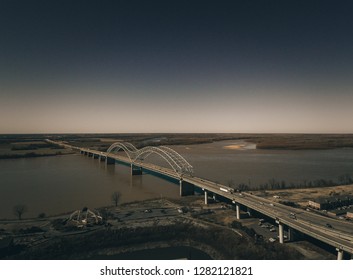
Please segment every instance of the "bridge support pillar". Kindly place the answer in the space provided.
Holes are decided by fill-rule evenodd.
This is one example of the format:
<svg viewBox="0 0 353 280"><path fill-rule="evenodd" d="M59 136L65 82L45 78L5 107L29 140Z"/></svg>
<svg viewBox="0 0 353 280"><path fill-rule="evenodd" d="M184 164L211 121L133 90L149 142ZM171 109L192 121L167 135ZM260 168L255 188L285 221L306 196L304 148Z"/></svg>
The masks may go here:
<svg viewBox="0 0 353 280"><path fill-rule="evenodd" d="M194 185L190 183L186 182L181 179L179 182L180 184L180 196L193 195L194 195Z"/></svg>
<svg viewBox="0 0 353 280"><path fill-rule="evenodd" d="M93 153L88 152L88 157L93 157Z"/></svg>
<svg viewBox="0 0 353 280"><path fill-rule="evenodd" d="M99 157L99 155L97 154L93 154L93 159L98 159Z"/></svg>
<svg viewBox="0 0 353 280"><path fill-rule="evenodd" d="M250 217L252 216L252 209L248 207L247 208L247 212Z"/></svg>
<svg viewBox="0 0 353 280"><path fill-rule="evenodd" d="M208 205L208 192L206 191L204 191L204 197L205 205Z"/></svg>
<svg viewBox="0 0 353 280"><path fill-rule="evenodd" d="M131 175L142 175L142 167L133 165L132 163L131 165Z"/></svg>
<svg viewBox="0 0 353 280"><path fill-rule="evenodd" d="M83 153L86 157L88 154L85 150Z"/></svg>
<svg viewBox="0 0 353 280"><path fill-rule="evenodd" d="M99 161L105 161L106 159L106 157L101 155L99 157Z"/></svg>
<svg viewBox="0 0 353 280"><path fill-rule="evenodd" d="M344 252L342 249L338 248L336 248L337 252L338 252L337 255L337 260L343 260Z"/></svg>
<svg viewBox="0 0 353 280"><path fill-rule="evenodd" d="M105 161L107 165L114 164L115 164L115 159L110 157L106 157Z"/></svg>
<svg viewBox="0 0 353 280"><path fill-rule="evenodd" d="M288 241L295 241L295 233L294 229L293 229L289 227L288 228Z"/></svg>
<svg viewBox="0 0 353 280"><path fill-rule="evenodd" d="M240 220L240 205L238 204L236 204L236 219Z"/></svg>
<svg viewBox="0 0 353 280"><path fill-rule="evenodd" d="M84 154L85 153L81 150L80 149L80 154Z"/></svg>
<svg viewBox="0 0 353 280"><path fill-rule="evenodd" d="M282 223L279 223L279 240L280 244L283 244L284 242L284 227Z"/></svg>

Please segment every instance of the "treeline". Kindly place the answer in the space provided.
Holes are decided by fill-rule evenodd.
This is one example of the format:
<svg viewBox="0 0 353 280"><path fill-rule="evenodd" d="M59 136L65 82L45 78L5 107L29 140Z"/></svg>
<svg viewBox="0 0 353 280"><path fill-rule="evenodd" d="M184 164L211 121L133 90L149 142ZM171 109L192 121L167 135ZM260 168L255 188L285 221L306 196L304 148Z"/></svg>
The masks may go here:
<svg viewBox="0 0 353 280"><path fill-rule="evenodd" d="M123 246L134 247L132 246L150 242L173 241L193 241L211 246L217 253L225 259L299 259L303 256L292 249L274 244L256 244L253 240L235 235L233 231L211 227L206 231L197 226L183 223L170 225L150 227L128 228L123 228L111 230L97 231L89 234L85 234L84 239L81 234L68 237L58 237L55 241L39 246L25 250L20 254L13 256L8 256L8 259L89 259L101 250Z"/></svg>
<svg viewBox="0 0 353 280"><path fill-rule="evenodd" d="M250 186L250 184L242 183L236 185L228 182L228 186L229 186L241 191L260 190L274 190L289 189L312 188L326 187L342 185L346 185L353 184L353 177L349 174L345 174L340 176L335 180L326 179L306 180L301 181L303 182L295 183L288 183L284 180L279 180L272 178L268 180L268 182L253 186Z"/></svg>

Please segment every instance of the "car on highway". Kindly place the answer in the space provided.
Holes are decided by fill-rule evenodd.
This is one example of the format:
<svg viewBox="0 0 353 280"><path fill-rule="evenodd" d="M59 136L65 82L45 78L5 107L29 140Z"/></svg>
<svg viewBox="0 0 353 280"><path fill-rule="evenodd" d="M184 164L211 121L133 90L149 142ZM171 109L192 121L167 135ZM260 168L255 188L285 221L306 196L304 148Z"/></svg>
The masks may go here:
<svg viewBox="0 0 353 280"><path fill-rule="evenodd" d="M295 219L296 219L296 214L292 213L290 213L290 218Z"/></svg>
<svg viewBox="0 0 353 280"><path fill-rule="evenodd" d="M331 228L332 228L332 225L328 223L326 223L326 227Z"/></svg>

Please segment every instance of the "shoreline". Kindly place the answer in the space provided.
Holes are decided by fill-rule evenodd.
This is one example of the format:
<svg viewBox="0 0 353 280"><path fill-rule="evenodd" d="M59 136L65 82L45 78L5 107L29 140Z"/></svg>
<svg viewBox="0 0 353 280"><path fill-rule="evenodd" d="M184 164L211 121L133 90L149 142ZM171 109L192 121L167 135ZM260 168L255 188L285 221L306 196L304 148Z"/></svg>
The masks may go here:
<svg viewBox="0 0 353 280"><path fill-rule="evenodd" d="M59 156L74 154L75 154L75 152L69 153L65 153L59 152L51 154L40 154L29 152L31 153L21 154L1 154L0 156L0 160L15 159L32 158L46 157Z"/></svg>

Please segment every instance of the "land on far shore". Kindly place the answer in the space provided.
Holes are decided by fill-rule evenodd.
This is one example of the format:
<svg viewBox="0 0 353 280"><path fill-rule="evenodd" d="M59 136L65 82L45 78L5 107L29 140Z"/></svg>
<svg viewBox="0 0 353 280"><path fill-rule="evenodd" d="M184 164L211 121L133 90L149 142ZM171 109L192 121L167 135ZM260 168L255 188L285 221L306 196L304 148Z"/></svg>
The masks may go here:
<svg viewBox="0 0 353 280"><path fill-rule="evenodd" d="M320 149L353 148L353 134L253 134L231 133L204 133L200 134L186 133L173 134L169 133L142 133L114 134L111 133L107 134L30 134L0 135L0 159L59 155L71 153L71 152L46 142L45 139L49 138L53 140L57 140L64 141L72 145L82 147L87 147L103 151L107 150L111 144L118 141L131 142L139 148L146 146L173 145L187 145L209 143L217 141L232 140L241 140L256 144L257 149L299 150Z"/></svg>
<svg viewBox="0 0 353 280"><path fill-rule="evenodd" d="M41 136L37 137L36 136L32 137L23 136L13 137L7 137L3 135L0 135L0 159L7 159L24 158L35 157L52 156L68 154L74 153L67 149L62 148L47 142Z"/></svg>

